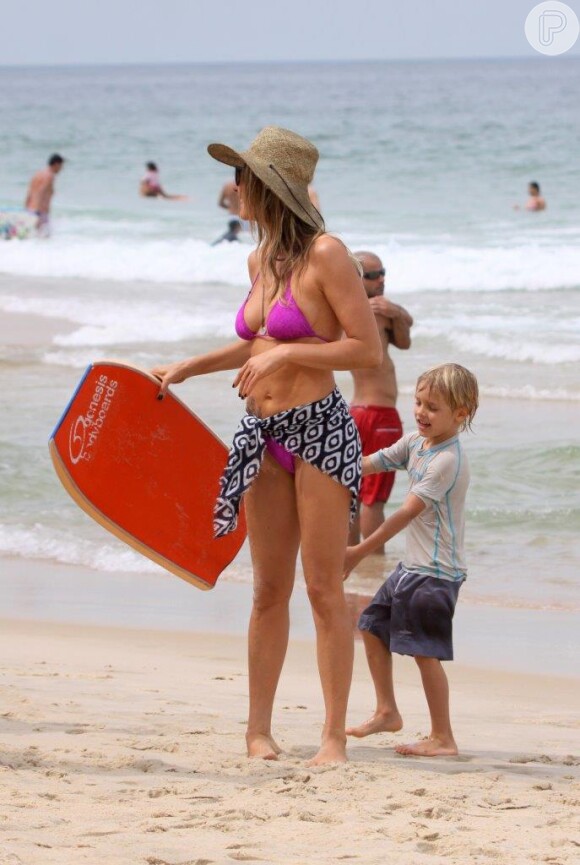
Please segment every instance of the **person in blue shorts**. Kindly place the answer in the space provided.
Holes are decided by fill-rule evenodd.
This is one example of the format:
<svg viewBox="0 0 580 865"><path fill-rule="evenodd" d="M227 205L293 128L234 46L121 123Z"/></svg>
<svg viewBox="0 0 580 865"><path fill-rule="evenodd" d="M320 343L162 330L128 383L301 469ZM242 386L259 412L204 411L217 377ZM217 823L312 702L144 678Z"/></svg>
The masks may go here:
<svg viewBox="0 0 580 865"><path fill-rule="evenodd" d="M362 633L368 662L376 693L376 708L372 716L360 726L347 729L347 734L360 738L378 732L400 730L403 725L394 694L392 670L392 653L413 656L419 668L431 718L431 731L427 738L395 748L401 754L419 756L441 756L458 754L450 720L448 680L441 662L453 659L452 621L459 590L466 577L463 543L465 498L469 482L469 466L459 440L459 432L471 427L478 405L478 387L476 377L462 366L450 363L435 367L422 374L417 381L414 411L418 431L402 436L395 444L363 458L363 475L387 471L406 470L410 480L409 491L401 507L360 544L346 548L345 579L359 561L406 528L406 554L360 616L358 627Z"/></svg>

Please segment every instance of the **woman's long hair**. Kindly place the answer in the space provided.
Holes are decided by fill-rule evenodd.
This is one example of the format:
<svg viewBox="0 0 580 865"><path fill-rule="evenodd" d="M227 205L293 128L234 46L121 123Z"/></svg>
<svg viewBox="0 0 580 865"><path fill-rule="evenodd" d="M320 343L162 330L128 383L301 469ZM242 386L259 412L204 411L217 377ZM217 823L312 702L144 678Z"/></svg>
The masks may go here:
<svg viewBox="0 0 580 865"><path fill-rule="evenodd" d="M248 216L252 224L252 231L257 240L257 253L260 273L264 284L269 287L270 302L283 293L285 285L292 274L300 274L306 265L311 247L315 240L324 233L324 229L316 228L306 223L295 214L245 165L242 170L243 196Z"/></svg>

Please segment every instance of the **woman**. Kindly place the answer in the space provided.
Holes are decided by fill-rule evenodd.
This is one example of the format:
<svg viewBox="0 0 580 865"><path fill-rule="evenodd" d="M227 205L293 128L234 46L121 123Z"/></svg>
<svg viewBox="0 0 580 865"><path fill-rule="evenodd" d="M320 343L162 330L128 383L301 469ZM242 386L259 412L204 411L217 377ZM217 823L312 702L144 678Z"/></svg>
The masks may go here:
<svg viewBox="0 0 580 865"><path fill-rule="evenodd" d="M146 162L147 171L140 182L139 191L140 195L144 197L161 197L169 200L184 201L188 199L188 196L184 195L170 194L165 191L161 185L160 180L160 173L157 165L153 162Z"/></svg>
<svg viewBox="0 0 580 865"><path fill-rule="evenodd" d="M345 715L352 673L353 637L341 581L351 510L355 507L360 477L360 442L345 402L335 387L333 370L378 366L382 347L357 267L341 242L325 233L323 219L307 197L319 152L309 141L287 130L269 126L261 131L248 150L242 153L215 143L207 148L212 158L235 167L240 199L240 217L254 223L259 243L248 259L251 289L235 321L240 340L216 351L155 369L163 394L169 385L195 375L238 368L233 384L246 401L247 412L235 436L216 507L216 535L232 530L243 493L254 574L254 599L249 631L249 717L246 737L248 756L274 760L281 751L270 732L273 702L288 643L289 608L299 547L316 629L318 663L326 711L321 746L311 764L346 761Z"/></svg>

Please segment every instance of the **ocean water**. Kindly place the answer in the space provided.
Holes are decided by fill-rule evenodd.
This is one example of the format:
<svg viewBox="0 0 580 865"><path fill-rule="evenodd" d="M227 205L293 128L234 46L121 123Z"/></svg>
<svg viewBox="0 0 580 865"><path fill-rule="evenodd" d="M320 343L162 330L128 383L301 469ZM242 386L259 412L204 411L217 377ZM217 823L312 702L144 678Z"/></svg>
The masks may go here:
<svg viewBox="0 0 580 865"><path fill-rule="evenodd" d="M474 435L464 437L473 469L466 538L470 575L463 597L470 603L555 610L580 608L580 374L580 188L578 87L580 60L572 58L533 58L528 60L401 63L0 69L0 208L20 206L29 176L57 149L68 161L57 181L52 238L0 243L0 312L31 314L47 321L47 337L0 348L0 481L1 495L0 554L83 565L105 573L159 573L157 569L98 528L65 496L50 466L45 442L88 362L101 357L119 357L145 366L210 349L232 338L234 314L247 289L246 258L252 243L209 245L224 229L228 215L217 207L218 192L232 172L209 158L204 150L211 140L245 147L262 126L272 123L296 129L314 140L322 154L315 180L328 228L353 247L376 250L387 266L387 293L414 315L413 346L409 352L395 352L405 428L412 429L411 399L416 375L431 364L454 359L477 373L483 397ZM227 442L241 412L226 373L187 382L180 393ZM158 161L167 190L191 195L188 202L143 200L136 193L146 160ZM536 215L512 207L525 201L528 180L540 181L549 209ZM384 569L373 560L352 577L351 588L362 593L372 591ZM252 577L246 549L224 578L246 582ZM403 546L399 537L391 544L385 567L393 564ZM71 324L53 335L50 319L67 319ZM398 480L391 505L401 502L406 484ZM349 395L349 374L340 374L339 383Z"/></svg>

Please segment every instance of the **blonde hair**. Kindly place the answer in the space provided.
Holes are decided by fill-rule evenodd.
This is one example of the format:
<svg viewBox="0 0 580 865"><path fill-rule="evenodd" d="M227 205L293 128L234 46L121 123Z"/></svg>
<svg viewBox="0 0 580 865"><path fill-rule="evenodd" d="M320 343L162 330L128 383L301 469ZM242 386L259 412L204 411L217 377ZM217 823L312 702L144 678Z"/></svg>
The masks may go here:
<svg viewBox="0 0 580 865"><path fill-rule="evenodd" d="M472 429L472 423L479 404L479 395L477 379L473 374L463 366L453 363L447 363L430 368L419 376L416 385L417 391L424 387L438 392L452 411L461 408L467 409L468 414L460 428L461 430Z"/></svg>
<svg viewBox="0 0 580 865"><path fill-rule="evenodd" d="M242 169L242 181L244 185L244 201L257 243L257 253L259 268L264 284L272 287L269 294L270 301L282 293L291 273L299 274L306 265L311 247L315 240L324 233L324 229L312 227L297 216L245 165Z"/></svg>

